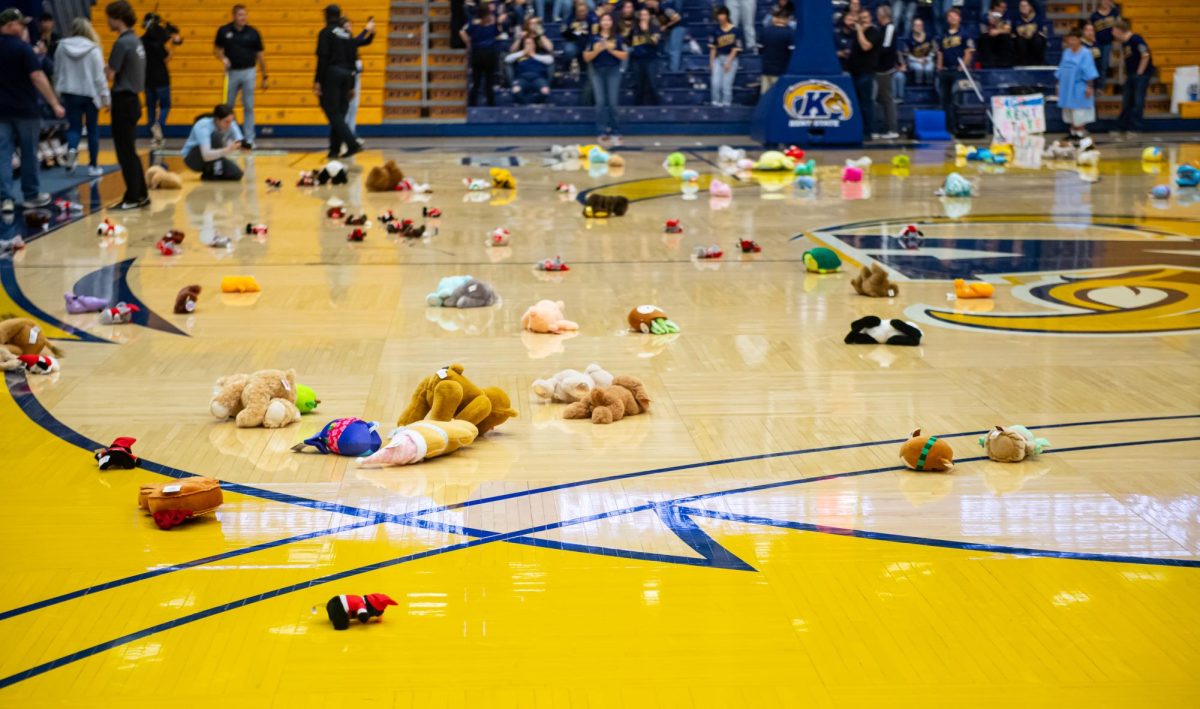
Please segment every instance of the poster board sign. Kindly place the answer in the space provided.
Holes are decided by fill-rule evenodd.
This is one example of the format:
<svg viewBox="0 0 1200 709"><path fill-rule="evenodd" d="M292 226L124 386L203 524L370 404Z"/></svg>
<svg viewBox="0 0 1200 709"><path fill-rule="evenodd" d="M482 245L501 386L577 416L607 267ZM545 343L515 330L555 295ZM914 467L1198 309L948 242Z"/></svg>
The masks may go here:
<svg viewBox="0 0 1200 709"><path fill-rule="evenodd" d="M1012 140L1022 136L1044 133L1046 129L1045 116L1045 97L1041 94L1032 94L1028 95L994 95L991 100L992 116L994 124L994 130L998 138Z"/></svg>

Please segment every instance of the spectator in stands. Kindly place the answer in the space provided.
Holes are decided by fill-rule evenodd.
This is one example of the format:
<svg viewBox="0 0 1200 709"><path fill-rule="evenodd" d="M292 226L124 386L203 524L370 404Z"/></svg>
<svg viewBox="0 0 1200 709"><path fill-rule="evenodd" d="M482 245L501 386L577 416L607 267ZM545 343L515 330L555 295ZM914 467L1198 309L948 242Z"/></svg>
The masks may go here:
<svg viewBox="0 0 1200 709"><path fill-rule="evenodd" d="M137 25L135 13L129 3L123 0L108 3L105 9L108 27L119 35L110 52L107 73L112 82L111 95L111 135L125 185L124 199L115 208L121 210L144 208L150 204L142 163L137 152L137 126L141 111L139 95L144 89L145 65L145 51L140 39L134 34L133 27Z"/></svg>
<svg viewBox="0 0 1200 709"><path fill-rule="evenodd" d="M862 8L861 0L849 0L844 10L840 13L835 10L834 17L834 26L836 27L843 24L848 16L855 20Z"/></svg>
<svg viewBox="0 0 1200 709"><path fill-rule="evenodd" d="M200 174L203 181L239 181L244 176L241 168L227 157L239 150L243 135L234 118L232 107L226 104L219 104L209 113L198 116L183 147L184 162L188 168Z"/></svg>
<svg viewBox="0 0 1200 709"><path fill-rule="evenodd" d="M633 0L624 0L620 5L617 15L617 31L628 44L631 33L636 23L636 6Z"/></svg>
<svg viewBox="0 0 1200 709"><path fill-rule="evenodd" d="M490 8L483 6L476 11L476 18L459 32L467 46L471 73L471 84L468 100L469 107L477 105L479 91L483 88L488 107L495 105L495 86L497 67L497 50L499 31Z"/></svg>
<svg viewBox="0 0 1200 709"><path fill-rule="evenodd" d="M879 5L876 12L879 25L878 30L880 36L875 74L877 102L881 111L883 133L875 137L891 140L899 138L896 99L903 98L904 84L904 73L900 71L901 59L898 47L900 39L898 29L892 21L892 13L890 5Z"/></svg>
<svg viewBox="0 0 1200 709"><path fill-rule="evenodd" d="M595 101L597 126L600 142L607 143L611 138L613 145L620 145L618 113L620 82L620 65L628 56L624 43L615 29L614 18L611 13L599 14L597 30L592 36L583 54L584 60L589 63Z"/></svg>
<svg viewBox="0 0 1200 709"><path fill-rule="evenodd" d="M1094 25L1089 21L1082 24L1082 46L1090 52L1096 65L1098 73L1098 77L1095 83L1095 89L1098 94L1104 84L1105 77L1100 71L1102 51L1096 42L1096 34Z"/></svg>
<svg viewBox="0 0 1200 709"><path fill-rule="evenodd" d="M143 19L144 32L142 36L142 42L146 55L145 99L148 125L152 139L152 147L161 147L163 143L163 128L166 124L171 106L171 95L170 78L167 64L171 55L171 47L182 44L182 39L177 30L173 35L167 28L160 17L154 13L148 13ZM91 130L89 126L89 138Z"/></svg>
<svg viewBox="0 0 1200 709"><path fill-rule="evenodd" d="M1007 3L1003 0L996 0L992 5L983 31L978 40L978 52L980 63L984 68L1005 68L1013 66L1015 54L1013 29L1007 17Z"/></svg>
<svg viewBox="0 0 1200 709"><path fill-rule="evenodd" d="M364 144L347 125L346 118L354 91L355 64L357 56L357 47L352 34L342 25L340 7L332 4L324 8L325 26L318 35L316 54L316 70L314 76L314 94L319 98L321 107L330 128L330 145L328 156L332 158L352 156L363 150Z"/></svg>
<svg viewBox="0 0 1200 709"><path fill-rule="evenodd" d="M71 24L71 36L60 42L59 70L55 77L55 87L65 107L68 122L67 141L68 150L66 164L67 172L74 172L78 158L78 147L83 126L87 128L89 159L88 175L93 176L103 175L103 171L98 165L99 143L98 110L110 106L110 95L105 73L105 66L98 35L88 20L78 16Z"/></svg>
<svg viewBox="0 0 1200 709"><path fill-rule="evenodd" d="M357 51L359 47L370 45L376 36L374 18L368 19L363 31L355 36L353 32L353 24L349 17L341 17L344 30L353 37L352 41L354 48L354 77L353 92L346 115L346 124L352 132L356 132L357 124L357 113L360 105L361 89L361 80L364 68L363 62L357 57Z"/></svg>
<svg viewBox="0 0 1200 709"><path fill-rule="evenodd" d="M1131 23L1123 18L1114 23L1113 34L1115 41L1122 42L1125 74L1125 82L1122 88L1122 109L1118 119L1118 128L1123 132L1125 137L1131 137L1141 130L1146 93L1155 70L1149 46L1141 36L1132 32Z"/></svg>
<svg viewBox="0 0 1200 709"><path fill-rule="evenodd" d="M912 74L912 80L915 85L933 85L934 68L936 53L936 44L932 37L926 33L924 19L917 17L912 20L912 31L903 46L903 64Z"/></svg>
<svg viewBox="0 0 1200 709"><path fill-rule="evenodd" d="M1063 121L1070 127L1070 138L1077 141L1087 135L1086 126L1095 121L1094 82L1098 75L1091 52L1082 46L1082 29L1072 28L1066 37L1060 63L1055 73L1058 80L1058 102L1062 112Z"/></svg>
<svg viewBox="0 0 1200 709"><path fill-rule="evenodd" d="M514 80L512 90L516 102L521 105L533 103L541 104L546 102L550 92L547 70L553 63L553 55L542 52L534 36L528 34L523 37L521 49L505 56L505 62L514 66Z"/></svg>
<svg viewBox="0 0 1200 709"><path fill-rule="evenodd" d="M899 36L903 37L908 36L911 32L912 22L916 18L919 3L918 0L892 0L893 19L898 29Z"/></svg>
<svg viewBox="0 0 1200 709"><path fill-rule="evenodd" d="M56 31L54 16L48 12L43 12L39 18L38 34L35 44L40 44L45 48L46 56L53 60L55 57L56 51L61 38L60 34Z"/></svg>
<svg viewBox="0 0 1200 709"><path fill-rule="evenodd" d="M1045 64L1045 55L1048 35L1050 31L1047 25L1039 16L1030 0L1021 0L1018 4L1019 17L1014 26L1014 65L1018 66L1041 65Z"/></svg>
<svg viewBox="0 0 1200 709"><path fill-rule="evenodd" d="M682 69L682 56L684 33L681 15L670 0L645 0L642 6L649 10L656 20L660 31L665 39L666 52L668 59L668 71L677 72Z"/></svg>
<svg viewBox="0 0 1200 709"><path fill-rule="evenodd" d="M795 20L795 10L793 0L777 0L775 5L771 9L764 17L762 24L764 28L770 26L774 23L774 14L776 10L782 11L786 19L786 24L794 30L796 25ZM764 43L760 41L758 46L762 47Z"/></svg>
<svg viewBox="0 0 1200 709"><path fill-rule="evenodd" d="M794 37L794 30L790 25L791 17L782 6L777 6L771 13L771 23L764 27L760 35L760 51L762 58L761 93L766 94L781 75L786 73L792 51L792 44Z"/></svg>
<svg viewBox="0 0 1200 709"><path fill-rule="evenodd" d="M857 32L855 28L857 22L856 15L847 12L840 17L840 22L835 30L834 38L836 53L843 71L849 71L849 60L852 46L855 44Z"/></svg>
<svg viewBox="0 0 1200 709"><path fill-rule="evenodd" d="M731 22L729 9L724 6L718 6L713 13L717 24L709 43L712 105L716 107L732 106L733 86L738 67L738 55L743 48L741 30Z"/></svg>
<svg viewBox="0 0 1200 709"><path fill-rule="evenodd" d="M753 53L757 51L756 22L757 0L723 0L730 15L730 20L734 26L739 27L744 48Z"/></svg>
<svg viewBox="0 0 1200 709"><path fill-rule="evenodd" d="M526 38L532 38L539 52L553 54L554 48L553 43L545 33L541 19L531 14L526 17L524 25L516 29L510 48L510 53L523 50Z"/></svg>
<svg viewBox="0 0 1200 709"><path fill-rule="evenodd" d="M870 11L862 10L854 23L855 37L851 45L847 68L853 80L864 134L873 130L874 122L874 101L875 75L881 44L881 32L873 26Z"/></svg>
<svg viewBox="0 0 1200 709"><path fill-rule="evenodd" d="M952 7L946 14L947 31L937 39L937 56L936 60L937 80L937 90L945 116L948 131L953 132L953 90L955 83L961 74L959 61L970 67L975 50L974 40L961 26L961 11Z"/></svg>
<svg viewBox="0 0 1200 709"><path fill-rule="evenodd" d="M648 8L642 7L637 12L635 25L631 30L627 41L630 46L629 66L634 90L634 105L658 105L659 98L655 83L658 78L658 55L662 35Z"/></svg>
<svg viewBox="0 0 1200 709"><path fill-rule="evenodd" d="M15 8L9 8L0 12L0 64L4 69L0 74L0 212L9 213L15 210L13 190L13 164L14 150L19 147L21 155L22 208L27 209L41 208L50 203L51 195L41 192L37 156L37 147L40 125L40 111L37 98L39 92L59 119L65 112L40 65L40 61L30 44L21 38L27 29L28 18Z"/></svg>
<svg viewBox="0 0 1200 709"><path fill-rule="evenodd" d="M1091 15L1089 19L1094 28L1094 43L1099 51L1099 60L1097 66L1099 76L1096 86L1097 90L1102 89L1107 81L1113 40L1113 28L1116 22L1121 16L1121 9L1111 0L1100 0L1099 6Z"/></svg>
<svg viewBox="0 0 1200 709"><path fill-rule="evenodd" d="M214 41L214 54L222 63L226 71L226 103L234 107L238 92L242 94L243 118L246 140L241 144L244 149L252 149L255 138L254 107L254 97L257 65L262 71L262 90L266 92L268 85L268 75L264 57L264 48L261 35L255 28L247 24L248 15L245 5L237 4L232 7L232 22L219 28Z"/></svg>

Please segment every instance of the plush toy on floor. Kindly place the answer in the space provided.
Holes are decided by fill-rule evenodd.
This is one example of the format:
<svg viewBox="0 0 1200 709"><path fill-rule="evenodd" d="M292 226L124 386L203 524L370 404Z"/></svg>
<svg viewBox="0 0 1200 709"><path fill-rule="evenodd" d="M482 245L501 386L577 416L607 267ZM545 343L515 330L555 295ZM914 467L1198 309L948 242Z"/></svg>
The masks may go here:
<svg viewBox="0 0 1200 709"><path fill-rule="evenodd" d="M182 188L182 179L179 174L171 172L161 165L155 164L147 168L145 176L148 189L155 190L163 189L166 190L177 190Z"/></svg>
<svg viewBox="0 0 1200 709"><path fill-rule="evenodd" d="M54 373L59 371L59 364L57 359L53 356L41 354L37 355L28 354L16 356L16 360L23 366L26 372L30 374L45 375ZM6 353L10 358L12 355Z"/></svg>
<svg viewBox="0 0 1200 709"><path fill-rule="evenodd" d="M631 331L647 334L672 334L680 332L679 326L668 318L665 312L653 305L642 305L634 308L628 313L627 320Z"/></svg>
<svg viewBox="0 0 1200 709"><path fill-rule="evenodd" d="M851 330L844 339L845 344L882 344L906 346L919 346L923 333L914 323L896 319L885 321L876 316L867 316L855 321L851 324Z"/></svg>
<svg viewBox="0 0 1200 709"><path fill-rule="evenodd" d="M137 506L151 515L155 523L160 529L168 530L187 520L215 511L224 502L219 480L202 477L189 477L169 481L140 486Z"/></svg>
<svg viewBox="0 0 1200 709"><path fill-rule="evenodd" d="M720 162L729 163L734 163L745 158L747 153L742 149L736 149L727 145L721 145L718 149L718 158Z"/></svg>
<svg viewBox="0 0 1200 709"><path fill-rule="evenodd" d="M249 374L235 374L218 379L214 389L214 395L210 403L210 412L217 420L224 421L234 417L238 428L262 427L267 428L280 428L299 421L301 415L296 403L295 370L288 370L262 370Z"/></svg>
<svg viewBox="0 0 1200 709"><path fill-rule="evenodd" d="M953 450L949 444L935 436L921 436L921 429L916 429L911 435L909 439L902 444L900 452L900 457L905 466L913 470L923 472L946 472L953 469Z"/></svg>
<svg viewBox="0 0 1200 709"><path fill-rule="evenodd" d="M428 459L451 453L472 443L479 434L477 427L469 422L455 419L448 421L422 420L392 430L388 444L368 457L359 459L359 467L377 467L400 466L416 464Z"/></svg>
<svg viewBox="0 0 1200 709"><path fill-rule="evenodd" d="M126 324L132 321L134 314L140 312L141 308L135 304L129 304L122 302L118 302L115 306L102 310L100 316L100 323L109 325L116 324Z"/></svg>
<svg viewBox="0 0 1200 709"><path fill-rule="evenodd" d="M368 233L362 228L356 228L347 235L347 240L351 242L362 242Z"/></svg>
<svg viewBox="0 0 1200 709"><path fill-rule="evenodd" d="M160 239L155 245L163 255L175 255L183 251L180 247L186 235L181 231L176 229L169 229Z"/></svg>
<svg viewBox="0 0 1200 709"><path fill-rule="evenodd" d="M326 212L327 217L331 219L339 220L343 219L346 215L344 208L340 205L335 205L328 208Z"/></svg>
<svg viewBox="0 0 1200 709"><path fill-rule="evenodd" d="M686 162L686 158L684 154L680 152L671 152L666 158L664 162L664 167L671 168L681 168L685 166Z"/></svg>
<svg viewBox="0 0 1200 709"><path fill-rule="evenodd" d="M348 173L344 164L339 161L331 160L317 173L315 177L317 184L322 185L330 184L335 185L342 185L348 183Z"/></svg>
<svg viewBox="0 0 1200 709"><path fill-rule="evenodd" d="M752 240L748 239L740 239L737 244L742 253L761 253L762 247Z"/></svg>
<svg viewBox="0 0 1200 709"><path fill-rule="evenodd" d="M360 226L369 227L369 219L365 213L357 215L350 214L345 217L343 224L347 226Z"/></svg>
<svg viewBox="0 0 1200 709"><path fill-rule="evenodd" d="M9 318L0 321L0 369L13 370L23 366L17 358L24 355L40 355L45 349L57 357L62 357L63 353L48 341L40 326L32 320L24 318Z"/></svg>
<svg viewBox="0 0 1200 709"><path fill-rule="evenodd" d="M852 279L851 284L857 294L869 297L895 297L899 291L897 285L890 281L887 271L880 265L868 264L862 268L859 274Z"/></svg>
<svg viewBox="0 0 1200 709"><path fill-rule="evenodd" d="M406 426L426 418L443 423L457 418L477 426L480 436L517 415L517 411L512 408L507 394L498 387L480 388L463 375L464 367L460 364L452 364L423 379L417 386L405 411L398 418L397 425Z"/></svg>
<svg viewBox="0 0 1200 709"><path fill-rule="evenodd" d="M567 331L574 331L579 329L578 323L565 319L563 312L565 305L563 301L541 300L526 310L522 316L520 321L522 329L539 333L560 334Z"/></svg>
<svg viewBox="0 0 1200 709"><path fill-rule="evenodd" d="M121 469L133 469L137 466L138 458L132 451L132 446L137 440L131 437L117 437L111 445L94 451L94 457L100 470Z"/></svg>
<svg viewBox="0 0 1200 709"><path fill-rule="evenodd" d="M624 216L628 209L629 201L627 197L619 195L603 195L596 193L589 193L583 211L584 218L605 218L611 216Z"/></svg>
<svg viewBox="0 0 1200 709"><path fill-rule="evenodd" d="M508 229L502 227L498 227L489 233L488 241L489 245L495 247L501 247L508 246L510 242L511 234Z"/></svg>
<svg viewBox="0 0 1200 709"><path fill-rule="evenodd" d="M261 288L256 280L253 276L224 276L221 281L221 291L225 293L247 293L260 292Z"/></svg>
<svg viewBox="0 0 1200 709"><path fill-rule="evenodd" d="M469 191L481 191L486 190L491 186L488 181L480 178L464 178L463 183Z"/></svg>
<svg viewBox="0 0 1200 709"><path fill-rule="evenodd" d="M651 402L641 381L633 377L623 375L614 377L612 386L593 389L590 396L567 406L563 413L564 419L583 419L590 418L594 424L606 424L618 421L625 417L639 414L647 411Z"/></svg>
<svg viewBox="0 0 1200 709"><path fill-rule="evenodd" d="M791 158L779 151L764 151L753 165L753 171L764 171L768 172L777 171L791 171L795 169L796 160Z"/></svg>
<svg viewBox="0 0 1200 709"><path fill-rule="evenodd" d="M557 255L552 259L545 259L535 264L538 270L550 272L565 272L571 270L569 266Z"/></svg>
<svg viewBox="0 0 1200 709"><path fill-rule="evenodd" d="M994 461L1001 462L1020 462L1026 458L1039 455L1051 445L1046 438L1037 438L1025 426L1016 425L1007 427L995 426L985 436L981 436L978 440L979 445L985 449L989 458Z"/></svg>
<svg viewBox="0 0 1200 709"><path fill-rule="evenodd" d="M924 239L924 233L913 224L909 224L903 228L899 234L895 237L899 245L906 250L918 250L922 244Z"/></svg>
<svg viewBox="0 0 1200 709"><path fill-rule="evenodd" d="M792 144L784 151L784 155L790 159L797 162L805 160L805 151L801 148Z"/></svg>
<svg viewBox="0 0 1200 709"><path fill-rule="evenodd" d="M247 223L245 227L245 234L263 237L268 236L269 229L267 225L263 224L257 224Z"/></svg>
<svg viewBox="0 0 1200 709"><path fill-rule="evenodd" d="M1141 158L1143 162L1150 163L1160 163L1163 161L1165 156L1161 147L1155 146L1148 146L1142 151Z"/></svg>
<svg viewBox="0 0 1200 709"><path fill-rule="evenodd" d="M175 300L173 312L177 314L189 314L194 312L197 304L197 301L202 289L200 285L194 284L183 287L178 293Z"/></svg>
<svg viewBox="0 0 1200 709"><path fill-rule="evenodd" d="M900 169L907 168L911 165L911 160L909 156L905 154L900 154L892 157L891 162L892 167Z"/></svg>
<svg viewBox="0 0 1200 709"><path fill-rule="evenodd" d="M594 388L612 386L613 376L593 362L582 372L571 369L562 370L548 379L536 379L532 385L533 394L543 400L564 403L573 403L587 397Z"/></svg>
<svg viewBox="0 0 1200 709"><path fill-rule="evenodd" d="M564 183L560 183L557 184L555 189L556 193L567 195L573 195L577 193L577 188L574 184Z"/></svg>
<svg viewBox="0 0 1200 709"><path fill-rule="evenodd" d="M954 280L955 297L959 299L971 299L992 298L995 289L993 284L975 281L968 282L961 278Z"/></svg>
<svg viewBox="0 0 1200 709"><path fill-rule="evenodd" d="M422 218L434 219L442 217L442 210L436 207L426 206L422 208Z"/></svg>
<svg viewBox="0 0 1200 709"><path fill-rule="evenodd" d="M823 274L835 273L841 270L842 263L836 252L826 247L816 247L804 252L802 258L807 271L814 273Z"/></svg>
<svg viewBox="0 0 1200 709"><path fill-rule="evenodd" d="M710 182L709 192L710 196L719 198L730 197L732 196L732 189L729 184L717 178L713 178Z"/></svg>
<svg viewBox="0 0 1200 709"><path fill-rule="evenodd" d="M67 312L71 314L77 314L93 312L98 312L108 306L108 299L85 295L78 295L69 293L64 295Z"/></svg>
<svg viewBox="0 0 1200 709"><path fill-rule="evenodd" d="M723 255L723 251L717 244L713 244L707 247L696 247L694 254L695 258L702 260L711 260L720 259Z"/></svg>
<svg viewBox="0 0 1200 709"><path fill-rule="evenodd" d="M803 162L797 162L792 175L799 176L813 176L815 173L816 164L815 160L811 158Z"/></svg>
<svg viewBox="0 0 1200 709"><path fill-rule="evenodd" d="M517 189L517 181L510 171L504 168L493 167L489 171L492 187L498 189Z"/></svg>
<svg viewBox="0 0 1200 709"><path fill-rule="evenodd" d="M266 178L265 183L270 191L278 190L282 188L282 181L278 179L274 178Z"/></svg>
<svg viewBox="0 0 1200 709"><path fill-rule="evenodd" d="M797 177L793 183L796 188L803 192L810 192L816 188L817 184L816 179L811 176L803 175Z"/></svg>
<svg viewBox="0 0 1200 709"><path fill-rule="evenodd" d="M321 402L313 389L306 385L302 384L296 384L296 405L301 414L304 415L311 413Z"/></svg>
<svg viewBox="0 0 1200 709"><path fill-rule="evenodd" d="M428 306L437 307L441 307L450 297L453 292L460 286L473 280L470 275L455 275L441 278L435 290L426 296L426 302Z"/></svg>
<svg viewBox="0 0 1200 709"><path fill-rule="evenodd" d="M664 233L669 234L682 234L683 230L680 218L667 220L665 226Z"/></svg>
<svg viewBox="0 0 1200 709"><path fill-rule="evenodd" d="M484 282L471 278L454 289L449 296L442 303L443 307L452 307L461 309L483 307L494 305L498 299L492 286Z"/></svg>
<svg viewBox="0 0 1200 709"><path fill-rule="evenodd" d="M369 422L356 418L339 418L328 422L318 434L294 445L291 449L296 452L302 452L309 448L315 449L318 453L339 455L349 457L358 457L368 455L378 450L382 444L377 422Z"/></svg>
<svg viewBox="0 0 1200 709"><path fill-rule="evenodd" d="M1192 165L1185 164L1177 166L1176 177L1176 186L1182 188L1194 188L1200 185L1200 169Z"/></svg>
<svg viewBox="0 0 1200 709"><path fill-rule="evenodd" d="M365 184L368 191L373 192L382 192L395 191L405 177L403 172L394 161L389 160L384 165L373 167L368 173L365 179Z"/></svg>
<svg viewBox="0 0 1200 709"><path fill-rule="evenodd" d="M388 606L394 606L398 605L395 601L385 594L374 593L363 596L351 595L342 595L331 598L326 605L327 615L336 630L347 630L353 618L366 625L372 618L380 618Z"/></svg>
<svg viewBox="0 0 1200 709"><path fill-rule="evenodd" d="M864 171L861 168L853 166L847 166L843 168L842 178L842 182L855 183L863 182Z"/></svg>
<svg viewBox="0 0 1200 709"><path fill-rule="evenodd" d="M97 228L97 236L118 236L125 233L125 228L110 221L109 219L105 218Z"/></svg>
<svg viewBox="0 0 1200 709"><path fill-rule="evenodd" d="M973 188L970 182L956 172L952 172L947 177L942 187L934 193L938 196L953 197L971 197L975 194Z"/></svg>
<svg viewBox="0 0 1200 709"><path fill-rule="evenodd" d="M314 171L300 171L296 185L298 187L312 187L316 185L316 175Z"/></svg>

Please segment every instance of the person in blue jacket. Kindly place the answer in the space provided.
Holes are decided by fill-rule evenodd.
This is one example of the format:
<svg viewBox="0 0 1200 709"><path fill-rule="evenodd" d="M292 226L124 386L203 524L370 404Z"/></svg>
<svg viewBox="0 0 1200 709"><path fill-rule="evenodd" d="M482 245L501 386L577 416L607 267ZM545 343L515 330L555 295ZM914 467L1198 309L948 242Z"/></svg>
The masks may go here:
<svg viewBox="0 0 1200 709"><path fill-rule="evenodd" d="M232 107L227 104L217 104L212 112L198 117L182 149L185 165L193 171L201 173L201 180L236 181L243 179L243 172L239 166L227 157L241 149L244 138L241 130L235 121Z"/></svg>
<svg viewBox="0 0 1200 709"><path fill-rule="evenodd" d="M1087 135L1086 126L1095 121L1095 91L1094 84L1098 75L1090 50L1083 46L1081 29L1073 27L1064 39L1064 47L1058 68L1055 73L1058 80L1058 99L1064 122L1070 127L1070 135L1073 140L1079 140Z"/></svg>

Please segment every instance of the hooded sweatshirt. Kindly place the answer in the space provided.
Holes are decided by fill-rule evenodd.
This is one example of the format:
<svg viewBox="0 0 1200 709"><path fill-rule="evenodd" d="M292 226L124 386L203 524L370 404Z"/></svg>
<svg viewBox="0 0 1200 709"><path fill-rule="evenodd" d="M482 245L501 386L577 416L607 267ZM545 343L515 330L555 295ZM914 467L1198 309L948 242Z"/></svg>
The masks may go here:
<svg viewBox="0 0 1200 709"><path fill-rule="evenodd" d="M104 60L99 46L86 37L74 36L62 40L59 44L55 59L56 69L54 76L55 89L58 93L90 97L98 107L107 107L110 103L110 94L104 71Z"/></svg>

